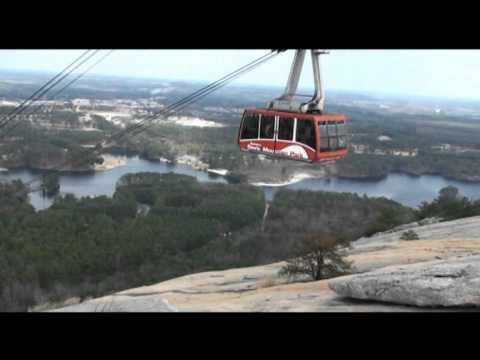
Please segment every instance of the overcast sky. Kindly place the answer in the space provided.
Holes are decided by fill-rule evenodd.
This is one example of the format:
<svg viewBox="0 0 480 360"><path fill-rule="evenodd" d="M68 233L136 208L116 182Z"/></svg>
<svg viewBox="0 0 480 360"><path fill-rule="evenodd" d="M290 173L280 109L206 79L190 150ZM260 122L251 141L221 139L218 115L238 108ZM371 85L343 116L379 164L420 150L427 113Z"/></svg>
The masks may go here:
<svg viewBox="0 0 480 360"><path fill-rule="evenodd" d="M321 57L326 89L349 90L360 92L376 92L473 99L480 100L480 50L332 50L331 54ZM268 50L117 50L90 72L94 74L186 80L216 80L231 71L264 54ZM58 72L84 51L82 50L0 50L0 69L17 69L52 71ZM278 85L285 86L294 52L290 50L235 81L238 84ZM308 55L300 86L313 86L310 60Z"/></svg>

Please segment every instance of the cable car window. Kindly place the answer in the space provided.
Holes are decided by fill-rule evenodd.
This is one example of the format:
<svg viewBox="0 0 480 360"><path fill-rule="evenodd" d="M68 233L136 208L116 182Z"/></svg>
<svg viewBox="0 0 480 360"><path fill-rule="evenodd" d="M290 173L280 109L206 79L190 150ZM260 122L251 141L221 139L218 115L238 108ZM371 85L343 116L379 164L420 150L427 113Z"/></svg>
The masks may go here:
<svg viewBox="0 0 480 360"><path fill-rule="evenodd" d="M338 136L345 136L347 134L346 131L346 127L344 122L340 122L338 123L337 124L337 132Z"/></svg>
<svg viewBox="0 0 480 360"><path fill-rule="evenodd" d="M332 150L336 150L338 146L338 142L337 133L336 123L332 122L331 122L326 126L328 126L329 142L329 149Z"/></svg>
<svg viewBox="0 0 480 360"><path fill-rule="evenodd" d="M250 113L245 113L243 122L243 126L241 135L241 139L257 139L258 137L259 116L258 114Z"/></svg>
<svg viewBox="0 0 480 360"><path fill-rule="evenodd" d="M338 144L338 147L342 149L347 147L346 140L347 136L347 132L346 127L344 121L337 123Z"/></svg>
<svg viewBox="0 0 480 360"><path fill-rule="evenodd" d="M271 116L262 116L260 124L260 138L267 139L273 139L274 135L275 117Z"/></svg>
<svg viewBox="0 0 480 360"><path fill-rule="evenodd" d="M327 123L325 122L321 122L319 127L320 133L320 149L321 151L325 151L329 149L329 140Z"/></svg>
<svg viewBox="0 0 480 360"><path fill-rule="evenodd" d="M329 138L329 150L337 150L338 146L338 137L334 136Z"/></svg>
<svg viewBox="0 0 480 360"><path fill-rule="evenodd" d="M307 145L314 149L316 148L316 144L315 131L313 121L309 120L303 120L297 119L296 141Z"/></svg>
<svg viewBox="0 0 480 360"><path fill-rule="evenodd" d="M339 149L343 149L347 147L346 140L347 142L347 131L346 126L344 121L319 121L320 139L320 151L334 151Z"/></svg>
<svg viewBox="0 0 480 360"><path fill-rule="evenodd" d="M328 129L327 124L326 122L322 122L319 124L320 136L322 138L328 138Z"/></svg>
<svg viewBox="0 0 480 360"><path fill-rule="evenodd" d="M280 117L279 120L278 139L281 140L286 140L291 141L293 140L294 120L293 118L288 118Z"/></svg>
<svg viewBox="0 0 480 360"><path fill-rule="evenodd" d="M328 123L328 131L329 137L333 137L337 136L337 127L335 123Z"/></svg>

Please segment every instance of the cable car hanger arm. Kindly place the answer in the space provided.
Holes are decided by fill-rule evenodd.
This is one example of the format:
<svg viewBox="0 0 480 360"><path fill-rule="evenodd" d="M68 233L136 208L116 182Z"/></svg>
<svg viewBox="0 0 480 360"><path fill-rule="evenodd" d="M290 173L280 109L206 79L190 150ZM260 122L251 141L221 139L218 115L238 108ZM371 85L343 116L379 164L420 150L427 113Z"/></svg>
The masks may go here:
<svg viewBox="0 0 480 360"><path fill-rule="evenodd" d="M310 50L312 59L313 74L315 90L313 97L308 101L302 104L294 99L298 86L307 50L301 49L303 50L296 50L286 87L283 94L269 103L266 108L283 111L307 113L323 113L324 105L324 91L322 82L320 62L320 55L329 53L327 51L315 49Z"/></svg>

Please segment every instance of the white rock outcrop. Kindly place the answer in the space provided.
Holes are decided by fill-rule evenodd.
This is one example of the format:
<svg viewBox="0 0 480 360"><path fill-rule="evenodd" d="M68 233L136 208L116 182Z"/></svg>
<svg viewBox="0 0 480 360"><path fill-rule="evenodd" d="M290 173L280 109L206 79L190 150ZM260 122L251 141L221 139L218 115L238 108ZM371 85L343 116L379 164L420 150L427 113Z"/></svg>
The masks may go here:
<svg viewBox="0 0 480 360"><path fill-rule="evenodd" d="M441 261L432 261L409 265L391 266L365 273L337 278L329 281L329 287L338 294L345 297L364 300L371 300L406 305L412 305L422 307L458 307L473 306L480 307L480 256L476 255L457 259L452 259Z"/></svg>
<svg viewBox="0 0 480 360"><path fill-rule="evenodd" d="M52 312L177 312L177 309L166 300L158 296L152 295L139 297L122 295L115 295L87 301L79 304L67 306L56 310L52 310Z"/></svg>

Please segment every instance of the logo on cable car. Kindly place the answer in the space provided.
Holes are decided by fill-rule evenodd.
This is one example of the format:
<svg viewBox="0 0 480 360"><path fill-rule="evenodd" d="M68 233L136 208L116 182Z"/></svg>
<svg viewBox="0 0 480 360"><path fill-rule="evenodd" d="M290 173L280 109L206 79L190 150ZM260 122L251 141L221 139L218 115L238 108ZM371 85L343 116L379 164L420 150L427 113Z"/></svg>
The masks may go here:
<svg viewBox="0 0 480 360"><path fill-rule="evenodd" d="M247 146L247 150L258 151L262 151L262 145L257 143L248 143Z"/></svg>
<svg viewBox="0 0 480 360"><path fill-rule="evenodd" d="M298 145L292 145L286 147L279 151L281 153L289 157L299 159L308 159L308 155L304 148Z"/></svg>
<svg viewBox="0 0 480 360"><path fill-rule="evenodd" d="M274 153L274 150L266 146L262 146L262 144L256 143L248 143L247 146L247 150L255 151L259 152L268 153Z"/></svg>

